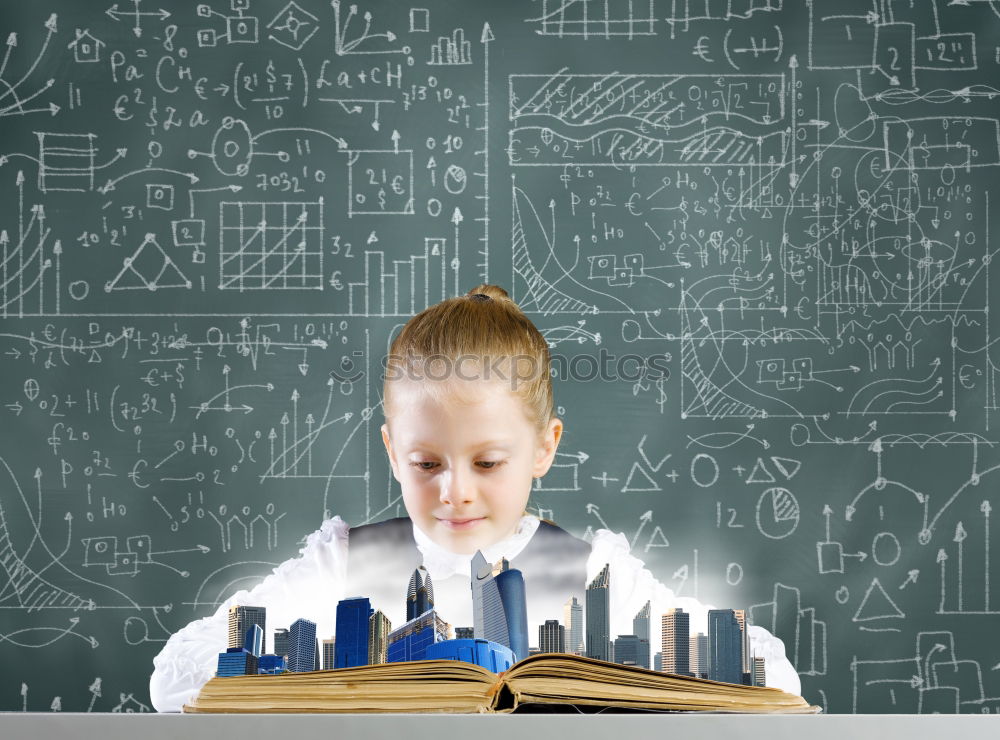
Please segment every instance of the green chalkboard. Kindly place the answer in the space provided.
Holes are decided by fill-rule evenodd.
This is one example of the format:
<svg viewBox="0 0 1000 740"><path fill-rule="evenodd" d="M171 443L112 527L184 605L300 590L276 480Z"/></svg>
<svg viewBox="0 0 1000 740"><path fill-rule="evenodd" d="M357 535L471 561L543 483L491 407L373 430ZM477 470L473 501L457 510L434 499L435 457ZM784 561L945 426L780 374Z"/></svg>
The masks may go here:
<svg viewBox="0 0 1000 740"><path fill-rule="evenodd" d="M0 13L0 644L0 710L147 711L151 660L169 635L293 555L326 515L360 525L404 513L380 443L380 361L399 326L420 309L485 281L504 286L547 337L556 363L555 396L566 430L554 468L538 483L530 505L581 537L604 527L625 533L637 555L677 594L740 609L782 639L808 699L831 712L995 712L1000 706L1000 651L994 638L1000 603L988 581L1000 562L990 544L1000 462L991 264L1000 153L1000 11L986 0L529 0L424 3L254 0L53 2L5 4Z"/></svg>

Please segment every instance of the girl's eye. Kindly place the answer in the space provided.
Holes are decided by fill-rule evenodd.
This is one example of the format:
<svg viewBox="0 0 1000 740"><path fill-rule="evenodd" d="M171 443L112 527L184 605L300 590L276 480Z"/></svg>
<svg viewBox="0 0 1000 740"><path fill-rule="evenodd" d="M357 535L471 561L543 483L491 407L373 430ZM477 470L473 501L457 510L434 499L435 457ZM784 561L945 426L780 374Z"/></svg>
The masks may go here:
<svg viewBox="0 0 1000 740"><path fill-rule="evenodd" d="M438 463L430 461L416 461L410 463L410 465L420 470L429 472L434 470ZM476 464L487 470L492 470L498 468L507 462L502 460L500 461L480 461Z"/></svg>

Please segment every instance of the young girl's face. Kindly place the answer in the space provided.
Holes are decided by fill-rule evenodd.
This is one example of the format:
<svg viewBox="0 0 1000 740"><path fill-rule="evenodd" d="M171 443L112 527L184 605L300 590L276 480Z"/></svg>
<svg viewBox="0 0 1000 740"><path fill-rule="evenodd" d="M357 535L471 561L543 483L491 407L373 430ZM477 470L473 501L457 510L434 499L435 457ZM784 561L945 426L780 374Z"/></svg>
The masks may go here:
<svg viewBox="0 0 1000 740"><path fill-rule="evenodd" d="M444 393L432 394L419 383L403 380L392 383L392 415L381 431L395 479L400 483L407 512L415 525L436 543L455 553L471 554L515 533L530 494L532 478L545 475L552 462L562 429L561 421L553 418L541 436L527 419L521 399L501 384L486 381L450 379Z"/></svg>

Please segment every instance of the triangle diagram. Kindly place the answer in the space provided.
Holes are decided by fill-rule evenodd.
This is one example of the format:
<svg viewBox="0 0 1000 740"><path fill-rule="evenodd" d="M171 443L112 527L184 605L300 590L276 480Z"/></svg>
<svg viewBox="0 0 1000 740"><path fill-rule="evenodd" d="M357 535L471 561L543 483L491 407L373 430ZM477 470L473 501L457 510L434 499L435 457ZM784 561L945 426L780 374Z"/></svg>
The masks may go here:
<svg viewBox="0 0 1000 740"><path fill-rule="evenodd" d="M801 467L801 461L781 457L771 456L770 458L773 464L784 477L788 481L795 476Z"/></svg>
<svg viewBox="0 0 1000 740"><path fill-rule="evenodd" d="M644 552L649 552L650 549L656 547L669 547L669 542L659 525L657 525L651 534L644 548Z"/></svg>
<svg viewBox="0 0 1000 740"><path fill-rule="evenodd" d="M193 286L157 242L153 234L147 234L144 240L131 257L125 259L121 269L114 279L105 284L105 291L139 289L154 291L161 288L183 287L189 289Z"/></svg>
<svg viewBox="0 0 1000 740"><path fill-rule="evenodd" d="M622 492L638 492L661 491L660 487L646 472L637 462L633 464L626 482L622 489Z"/></svg>
<svg viewBox="0 0 1000 740"><path fill-rule="evenodd" d="M856 613L853 618L854 622L867 621L885 618L906 618L884 589L876 577L868 588Z"/></svg>
<svg viewBox="0 0 1000 740"><path fill-rule="evenodd" d="M771 472L767 468L762 458L758 457L756 462L745 483L772 483L776 480Z"/></svg>

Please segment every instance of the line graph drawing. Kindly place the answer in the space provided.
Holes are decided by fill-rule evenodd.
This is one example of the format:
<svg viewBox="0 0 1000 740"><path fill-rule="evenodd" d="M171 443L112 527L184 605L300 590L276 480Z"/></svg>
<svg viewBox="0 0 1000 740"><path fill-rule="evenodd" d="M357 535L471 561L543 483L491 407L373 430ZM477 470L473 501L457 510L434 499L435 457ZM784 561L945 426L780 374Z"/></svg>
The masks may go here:
<svg viewBox="0 0 1000 740"><path fill-rule="evenodd" d="M628 0L624 2L610 2L606 0L541 0L541 7L537 17L525 19L525 23L537 24L533 32L542 36L596 38L610 39L620 36L630 40L638 36L650 36L656 34L655 25L657 20L654 9L654 0Z"/></svg>
<svg viewBox="0 0 1000 740"><path fill-rule="evenodd" d="M591 166L610 166L623 163L639 166L712 166L753 165L775 160L780 162L788 133L785 118L786 81L784 75L625 75L617 73L598 75L571 74L565 69L550 75L510 75L510 105L509 161L514 166L561 166L570 163Z"/></svg>
<svg viewBox="0 0 1000 740"><path fill-rule="evenodd" d="M46 32L36 57L32 61L22 76L14 82L15 74L10 66L10 62L15 55L14 51L20 44L18 32L11 32L6 39L6 46L0 66L0 118L11 116L21 116L41 112L54 116L62 109L53 102L39 107L24 107L46 92L56 83L53 78L38 86L30 80L46 53L54 35L58 32L57 14L52 13L44 23ZM34 88L32 92L24 91L26 87Z"/></svg>
<svg viewBox="0 0 1000 740"><path fill-rule="evenodd" d="M313 202L221 202L220 207L220 275L219 288L223 290L302 289L323 290L323 198Z"/></svg>

